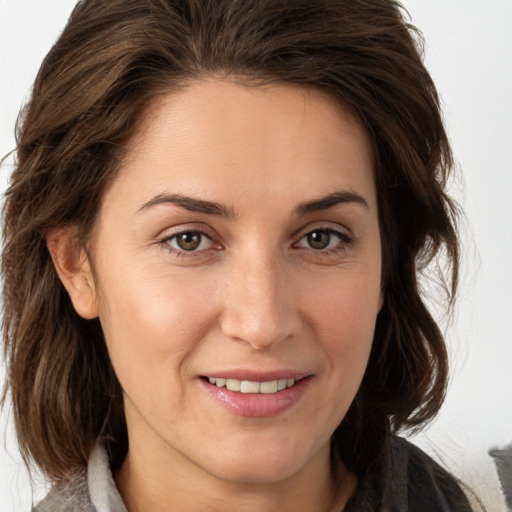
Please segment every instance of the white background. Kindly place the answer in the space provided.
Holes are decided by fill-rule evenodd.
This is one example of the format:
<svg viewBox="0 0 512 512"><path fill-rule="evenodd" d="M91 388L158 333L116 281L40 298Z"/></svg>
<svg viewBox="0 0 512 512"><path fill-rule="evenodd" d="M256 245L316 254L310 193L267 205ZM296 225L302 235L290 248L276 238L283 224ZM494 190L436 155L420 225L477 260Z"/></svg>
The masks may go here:
<svg viewBox="0 0 512 512"><path fill-rule="evenodd" d="M504 509L493 464L487 454L489 447L512 442L512 78L512 0L405 0L412 20L424 33L426 41L426 60L442 97L449 132L460 168L461 180L452 191L465 208L467 220L463 236L465 244L462 281L457 315L448 331L449 350L452 357L452 382L445 405L438 418L416 441L443 461L456 474L477 491L491 512L500 512ZM42 59L61 30L74 4L73 0L0 0L0 155L14 148L13 127L17 113L27 94ZM28 477L20 462L8 414L4 411L0 419L0 512L20 512L30 510L32 492ZM12 158L1 169L0 187L3 191L11 166ZM36 478L34 497L38 500L45 491L41 480Z"/></svg>

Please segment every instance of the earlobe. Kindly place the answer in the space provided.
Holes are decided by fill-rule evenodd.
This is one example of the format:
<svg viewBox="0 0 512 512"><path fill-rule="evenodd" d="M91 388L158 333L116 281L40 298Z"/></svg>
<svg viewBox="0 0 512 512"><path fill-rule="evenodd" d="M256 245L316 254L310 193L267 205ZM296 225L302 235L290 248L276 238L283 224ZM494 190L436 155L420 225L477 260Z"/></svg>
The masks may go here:
<svg viewBox="0 0 512 512"><path fill-rule="evenodd" d="M65 227L63 228L56 228L48 232L46 236L47 246L57 273L68 294L77 313L85 319L92 319L98 317L96 290L88 255L79 242L74 228Z"/></svg>

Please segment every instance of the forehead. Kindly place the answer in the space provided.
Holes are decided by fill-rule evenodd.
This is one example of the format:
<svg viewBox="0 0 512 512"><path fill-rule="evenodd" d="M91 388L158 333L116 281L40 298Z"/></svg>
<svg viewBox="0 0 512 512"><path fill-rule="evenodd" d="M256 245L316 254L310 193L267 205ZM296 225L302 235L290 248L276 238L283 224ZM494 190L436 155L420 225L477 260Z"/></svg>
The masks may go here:
<svg viewBox="0 0 512 512"><path fill-rule="evenodd" d="M228 80L205 79L200 81L192 82L175 92L155 97L146 108L141 116L130 145L134 149L139 149L150 139L155 137L155 131L165 127L174 129L179 125L193 129L197 137L204 135L215 124L216 130L208 133L211 143L222 142L221 138L228 134L232 135L238 142L249 134L255 138L268 132L269 125L273 128L273 137L277 134L276 125L284 120L279 133L289 138L292 130L310 128L308 135L314 140L320 138L337 139L340 134L345 137L360 138L369 143L367 134L360 123L340 102L323 92L316 89L302 87L292 84L279 83L256 85L246 85ZM220 137L216 140L212 137L215 133Z"/></svg>
<svg viewBox="0 0 512 512"><path fill-rule="evenodd" d="M143 113L134 136L128 145L127 158L113 189L120 185L134 193L147 196L139 200L145 201L169 187L188 194L220 195L220 191L236 190L242 196L252 195L257 201L269 200L271 194L282 199L298 194L326 195L335 189L360 187L367 190L373 187L373 156L368 136L360 123L336 101L319 91L283 84L246 86L227 81L206 80L193 83L178 92L156 97Z"/></svg>

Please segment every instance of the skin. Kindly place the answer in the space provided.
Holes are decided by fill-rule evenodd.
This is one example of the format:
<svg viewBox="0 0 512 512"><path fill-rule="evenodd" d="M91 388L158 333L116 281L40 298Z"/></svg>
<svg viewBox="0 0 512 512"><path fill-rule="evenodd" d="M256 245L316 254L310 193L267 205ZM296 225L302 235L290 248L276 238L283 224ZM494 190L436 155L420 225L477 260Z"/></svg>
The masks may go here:
<svg viewBox="0 0 512 512"><path fill-rule="evenodd" d="M145 113L120 173L106 193L88 255L70 256L68 231L52 232L48 241L58 270L78 313L87 318L100 317L114 368L123 388L130 446L126 459L115 479L129 511L192 511L241 510L245 511L340 510L356 487L356 478L339 463L335 480L330 461L330 438L354 399L367 364L377 315L381 305L381 252L372 153L365 130L355 119L324 94L287 85L247 87L213 79L194 83L176 94L157 98ZM309 374L309 384L299 400L276 417L238 417L210 397L201 378L240 368L258 371L288 368ZM175 194L220 204L225 215L191 211L172 202L154 201L163 195ZM340 192L347 200L312 211L298 211L299 205ZM179 248L177 233L201 232L199 245L189 252Z"/></svg>

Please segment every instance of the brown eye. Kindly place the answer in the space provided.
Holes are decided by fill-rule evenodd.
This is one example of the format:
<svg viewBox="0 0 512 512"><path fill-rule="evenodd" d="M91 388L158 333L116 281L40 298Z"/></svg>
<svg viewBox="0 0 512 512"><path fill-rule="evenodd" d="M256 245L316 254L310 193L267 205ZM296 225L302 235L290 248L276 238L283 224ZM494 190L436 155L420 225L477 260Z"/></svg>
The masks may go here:
<svg viewBox="0 0 512 512"><path fill-rule="evenodd" d="M182 233L176 237L176 242L179 248L186 251L191 251L195 250L200 246L202 238L202 234L191 232L186 233Z"/></svg>
<svg viewBox="0 0 512 512"><path fill-rule="evenodd" d="M212 245L212 240L205 234L198 231L187 231L176 234L163 241L174 251L197 252L209 249Z"/></svg>
<svg viewBox="0 0 512 512"><path fill-rule="evenodd" d="M308 233L306 236L307 244L313 249L318 250L326 249L329 245L331 241L331 233L326 230L319 230Z"/></svg>
<svg viewBox="0 0 512 512"><path fill-rule="evenodd" d="M345 249L349 247L353 242L353 238L342 231L330 228L322 228L320 227L305 233L295 245L294 247L316 251L320 254L326 254L330 252Z"/></svg>

